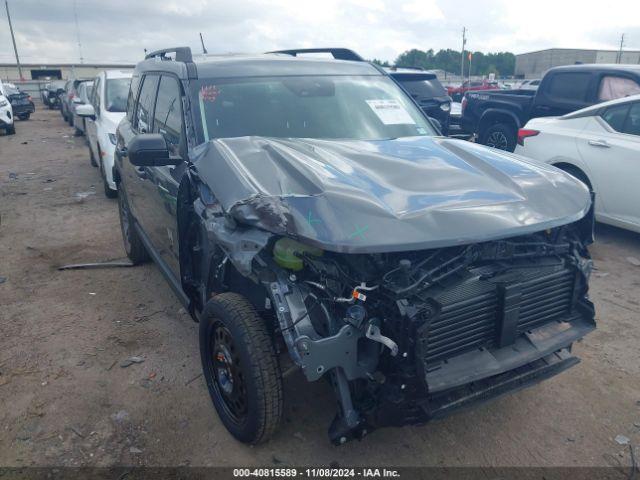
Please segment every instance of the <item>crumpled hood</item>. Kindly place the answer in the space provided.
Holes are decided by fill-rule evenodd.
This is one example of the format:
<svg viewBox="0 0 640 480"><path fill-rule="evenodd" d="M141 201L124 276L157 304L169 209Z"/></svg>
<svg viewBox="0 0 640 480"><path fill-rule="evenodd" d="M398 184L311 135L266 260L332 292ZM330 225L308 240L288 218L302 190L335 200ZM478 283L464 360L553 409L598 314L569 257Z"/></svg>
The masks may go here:
<svg viewBox="0 0 640 480"><path fill-rule="evenodd" d="M191 159L198 172L224 210L239 222L289 236L330 251L350 253L371 253L422 249L465 244L524 234L576 221L586 214L590 206L590 195L585 186L555 167L535 164L521 157L458 140L427 137L416 137L378 141L346 141L303 139L279 139L260 137L240 137L229 139L213 140L195 150Z"/></svg>

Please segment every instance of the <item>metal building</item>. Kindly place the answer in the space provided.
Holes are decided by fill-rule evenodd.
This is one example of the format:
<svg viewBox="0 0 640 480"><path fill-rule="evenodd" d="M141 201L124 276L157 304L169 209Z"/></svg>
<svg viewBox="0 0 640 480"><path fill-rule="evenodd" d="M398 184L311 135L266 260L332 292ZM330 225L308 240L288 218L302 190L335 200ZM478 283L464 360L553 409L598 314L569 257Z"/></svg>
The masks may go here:
<svg viewBox="0 0 640 480"><path fill-rule="evenodd" d="M630 64L640 64L640 51L623 51L619 60L619 50L596 50L574 49L554 48L516 55L515 75L519 78L541 78L544 73L550 68L557 66L570 65L578 63L589 64L595 63L602 64L613 64L617 63Z"/></svg>
<svg viewBox="0 0 640 480"><path fill-rule="evenodd" d="M94 77L100 72L107 69L133 69L135 65L131 64L85 64L21 64L24 80L51 80L75 78L90 78ZM20 79L16 63L0 63L0 77L3 81L16 82Z"/></svg>

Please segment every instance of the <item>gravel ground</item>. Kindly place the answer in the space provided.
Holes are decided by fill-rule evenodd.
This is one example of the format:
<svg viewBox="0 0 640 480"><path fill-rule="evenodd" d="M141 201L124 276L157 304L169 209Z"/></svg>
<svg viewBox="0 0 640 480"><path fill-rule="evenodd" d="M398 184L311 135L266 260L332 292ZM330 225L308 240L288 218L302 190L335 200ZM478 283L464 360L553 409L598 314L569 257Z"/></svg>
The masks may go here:
<svg viewBox="0 0 640 480"><path fill-rule="evenodd" d="M16 136L0 135L0 275L4 280L0 287L0 466L136 465L250 465L283 466L289 464L480 466L628 466L631 462L629 446L618 443L626 437L633 446L640 444L640 266L633 265L633 258L640 258L640 235L599 225L597 242L592 249L597 269L592 281L592 296L598 311L599 329L574 348L582 363L559 376L531 388L426 426L378 430L362 441L339 447L330 446L325 432L336 410L331 390L324 382L308 383L297 373L285 382L285 421L273 441L253 448L238 444L226 431L214 412L200 370L196 325L184 311L155 266L58 272L58 265L123 258L116 201L104 198L98 170L90 166L88 150L83 137L75 137L56 111L39 109L30 121L18 122ZM145 360L123 368L120 363L134 355Z"/></svg>

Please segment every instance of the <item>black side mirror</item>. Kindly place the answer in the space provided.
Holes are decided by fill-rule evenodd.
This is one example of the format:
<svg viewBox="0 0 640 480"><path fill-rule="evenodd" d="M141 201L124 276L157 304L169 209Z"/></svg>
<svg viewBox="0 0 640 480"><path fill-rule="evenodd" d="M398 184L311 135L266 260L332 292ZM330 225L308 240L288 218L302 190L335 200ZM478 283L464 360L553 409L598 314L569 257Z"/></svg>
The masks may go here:
<svg viewBox="0 0 640 480"><path fill-rule="evenodd" d="M177 160L170 158L169 151L165 139L161 134L151 133L137 134L129 143L127 149L129 159L132 164L136 166L157 166L174 165Z"/></svg>

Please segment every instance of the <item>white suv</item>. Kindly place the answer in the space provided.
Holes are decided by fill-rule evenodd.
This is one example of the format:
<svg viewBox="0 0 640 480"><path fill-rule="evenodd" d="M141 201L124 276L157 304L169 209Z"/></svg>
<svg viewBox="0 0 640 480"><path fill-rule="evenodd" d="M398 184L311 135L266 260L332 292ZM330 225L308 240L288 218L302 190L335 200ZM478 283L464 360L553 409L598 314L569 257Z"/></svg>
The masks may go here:
<svg viewBox="0 0 640 480"><path fill-rule="evenodd" d="M100 73L93 81L93 91L90 98L90 103L76 106L76 114L86 119L86 135L89 143L91 164L99 167L103 180L105 195L109 198L115 198L117 194L117 188L113 178L114 153L116 140L115 131L121 119L125 116L132 72L117 70L108 70Z"/></svg>
<svg viewBox="0 0 640 480"><path fill-rule="evenodd" d="M11 135L15 134L15 128L13 114L13 110L10 102L7 96L3 85L0 79L0 129L4 129L7 135Z"/></svg>

